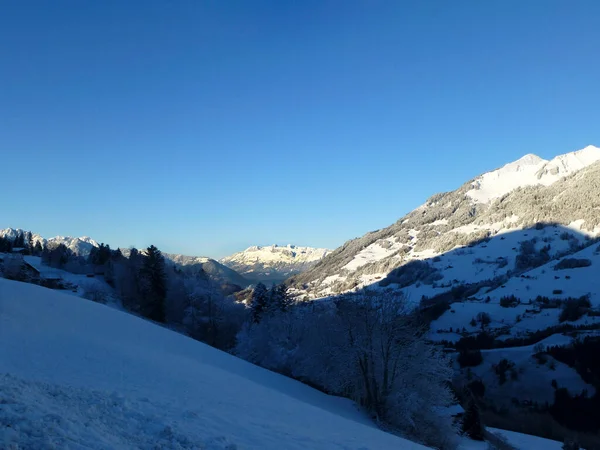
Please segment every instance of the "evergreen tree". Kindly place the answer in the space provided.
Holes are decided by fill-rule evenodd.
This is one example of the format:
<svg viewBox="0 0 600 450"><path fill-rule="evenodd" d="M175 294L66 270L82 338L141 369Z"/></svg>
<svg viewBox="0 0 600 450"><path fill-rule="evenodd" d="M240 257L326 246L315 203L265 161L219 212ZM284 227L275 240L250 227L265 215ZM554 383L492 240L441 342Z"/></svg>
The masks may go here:
<svg viewBox="0 0 600 450"><path fill-rule="evenodd" d="M120 258L114 253L115 257L114 261L115 277L115 287L118 292L124 307L128 310L136 312L140 312L141 299L141 293L140 274L143 261L143 257L136 248L131 248L127 259L119 252Z"/></svg>
<svg viewBox="0 0 600 450"><path fill-rule="evenodd" d="M49 251L48 259L49 259L48 263L51 267L58 268L63 268L67 263L72 254L72 252L62 243Z"/></svg>
<svg viewBox="0 0 600 450"><path fill-rule="evenodd" d="M90 249L90 251L87 258L87 262L90 264L95 265L98 259L98 248L94 246Z"/></svg>
<svg viewBox="0 0 600 450"><path fill-rule="evenodd" d="M111 250L109 245L104 245L106 244L101 243L99 248L98 249L98 265L104 265L111 257Z"/></svg>
<svg viewBox="0 0 600 450"><path fill-rule="evenodd" d="M118 247L116 250L112 250L111 253L111 259L114 261L120 261L123 257L123 255L120 249Z"/></svg>
<svg viewBox="0 0 600 450"><path fill-rule="evenodd" d="M471 395L468 401L463 418L462 425L462 432L472 439L482 441L484 440L484 432L485 430L481 420L479 408L473 396Z"/></svg>
<svg viewBox="0 0 600 450"><path fill-rule="evenodd" d="M269 291L268 300L268 307L267 309L271 312L281 311L285 311L290 307L291 301L287 293L287 287L282 284L278 285L273 285Z"/></svg>
<svg viewBox="0 0 600 450"><path fill-rule="evenodd" d="M4 253L8 253L12 251L12 243L9 239L4 237L0 237L0 252Z"/></svg>
<svg viewBox="0 0 600 450"><path fill-rule="evenodd" d="M112 258L105 263L104 268L104 278L107 284L114 288L115 286L115 275L114 262Z"/></svg>
<svg viewBox="0 0 600 450"><path fill-rule="evenodd" d="M44 246L41 253L41 260L44 265L50 265L50 251L47 246Z"/></svg>
<svg viewBox="0 0 600 450"><path fill-rule="evenodd" d="M255 323L259 323L261 319L263 314L267 311L269 304L269 293L265 285L259 282L255 287L252 293L251 302L250 304L252 321Z"/></svg>
<svg viewBox="0 0 600 450"><path fill-rule="evenodd" d="M163 323L165 322L166 275L165 272L164 258L159 250L152 244L146 251L143 261L141 272L141 285L142 289L141 312L144 316L152 320Z"/></svg>
<svg viewBox="0 0 600 450"><path fill-rule="evenodd" d="M13 247L18 248L24 248L25 246L25 241L23 232L19 230L17 233L17 235L13 243Z"/></svg>
<svg viewBox="0 0 600 450"><path fill-rule="evenodd" d="M88 263L92 264L96 266L101 266L105 264L111 257L111 253L110 246L103 243L101 243L99 247L92 247L92 248L88 257Z"/></svg>
<svg viewBox="0 0 600 450"><path fill-rule="evenodd" d="M31 232L28 230L25 234L24 241L24 249L25 249L23 253L26 255L32 255L34 250L33 236Z"/></svg>
<svg viewBox="0 0 600 450"><path fill-rule="evenodd" d="M43 252L43 248L40 242L38 240L34 245L32 253L33 254L36 256L41 256Z"/></svg>

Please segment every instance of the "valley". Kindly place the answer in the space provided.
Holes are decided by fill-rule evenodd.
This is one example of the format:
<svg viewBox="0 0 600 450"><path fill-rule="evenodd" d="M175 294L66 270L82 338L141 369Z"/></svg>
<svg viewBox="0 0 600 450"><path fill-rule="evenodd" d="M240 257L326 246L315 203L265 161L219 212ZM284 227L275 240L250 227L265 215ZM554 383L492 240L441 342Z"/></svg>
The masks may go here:
<svg viewBox="0 0 600 450"><path fill-rule="evenodd" d="M164 323L167 327L271 370L305 382L331 394L342 395L342 390L316 374L301 354L318 361L311 347L302 347L308 335L322 332L320 322L335 310L328 327L344 327L343 304L385 302L392 298L404 305L404 314L413 315L428 326L422 344L442 349L452 363L453 393L467 410L474 394L487 425L562 441L576 431L589 448L595 448L594 421L581 418L574 423L558 414L557 406L579 418L572 408L594 409L600 396L596 368L585 359L600 339L600 278L596 276L600 260L600 161L600 148L590 147L546 161L531 154L465 183L458 190L436 195L391 226L349 241L334 251L292 246L255 246L218 261L210 258L161 253L156 249L112 249L88 237L43 239L40 235L17 229L0 230L4 277L59 289L76 296ZM164 263L164 313L147 312L144 283L154 283L144 269L156 252ZM284 355L287 344L278 337L289 326L288 338L298 346L291 355ZM8 381L23 390L25 384L19 377ZM37 395L43 395L48 386L36 385ZM319 338L324 343L334 337L324 335ZM6 285L8 289L21 289L17 284ZM271 309L281 301L281 311ZM333 348L347 345L339 341ZM39 290L35 297L47 295ZM86 391L82 396L97 395Z"/></svg>

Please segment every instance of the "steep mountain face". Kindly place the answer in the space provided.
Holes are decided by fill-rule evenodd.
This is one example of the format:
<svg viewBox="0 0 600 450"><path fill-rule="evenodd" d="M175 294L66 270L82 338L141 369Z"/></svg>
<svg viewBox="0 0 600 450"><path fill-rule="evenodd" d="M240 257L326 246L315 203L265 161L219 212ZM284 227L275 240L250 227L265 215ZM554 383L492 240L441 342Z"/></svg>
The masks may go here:
<svg viewBox="0 0 600 450"><path fill-rule="evenodd" d="M202 257L188 256L176 254L169 254L163 253L167 263L171 263L187 269L200 268L213 280L222 283L238 286L242 288L249 286L251 282L239 273L215 260L207 257Z"/></svg>
<svg viewBox="0 0 600 450"><path fill-rule="evenodd" d="M95 247L99 247L99 244L94 240L89 237L85 236L81 237L68 237L56 236L58 237L51 238L47 240L47 244L50 248L63 244L72 251L75 255L87 257L92 249Z"/></svg>
<svg viewBox="0 0 600 450"><path fill-rule="evenodd" d="M537 252L545 245L550 245L548 256L554 258L581 247L600 231L600 152L600 148L589 146L582 150L559 156L548 162L534 155L528 155L499 169L482 175L466 183L455 191L434 195L423 205L387 228L369 233L360 238L349 241L317 263L313 268L288 280L291 290L300 297L319 298L369 286L403 289L413 300L418 301L423 295L433 296L446 291L454 285L482 281L487 277L510 277L515 270L522 271L522 267L516 268L516 257L522 242L536 238L540 239L534 245ZM564 239L541 234L543 230L522 231L540 222L555 223L566 228L558 234L571 233L571 237ZM481 253L472 249L476 243L491 239L499 245L486 244ZM495 268L490 271L477 269L484 266Z"/></svg>
<svg viewBox="0 0 600 450"><path fill-rule="evenodd" d="M270 246L255 246L221 259L221 263L240 273L248 279L257 281L278 283L293 275L306 271L332 251L321 248L301 247L290 245L284 246L272 245Z"/></svg>
<svg viewBox="0 0 600 450"><path fill-rule="evenodd" d="M21 229L7 228L5 229L0 229L0 238L4 238L14 242L14 241L18 236L22 236L26 237L30 232ZM43 245L47 242L40 234L31 233L31 238L34 245L38 242Z"/></svg>
<svg viewBox="0 0 600 450"><path fill-rule="evenodd" d="M13 241L20 235L27 236L31 233L31 238L34 245L38 242L42 245L52 248L62 244L69 248L75 255L87 257L93 247L98 247L99 245L96 241L87 236L81 237L68 237L58 236L47 239L43 238L41 235L20 229L7 228L0 230L0 237L6 238Z"/></svg>

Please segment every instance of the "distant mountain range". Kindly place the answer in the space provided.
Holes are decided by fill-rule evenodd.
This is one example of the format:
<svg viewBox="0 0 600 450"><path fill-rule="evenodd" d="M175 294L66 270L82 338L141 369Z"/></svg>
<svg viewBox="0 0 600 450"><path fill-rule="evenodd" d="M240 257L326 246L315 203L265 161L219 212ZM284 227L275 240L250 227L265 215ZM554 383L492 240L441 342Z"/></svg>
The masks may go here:
<svg viewBox="0 0 600 450"><path fill-rule="evenodd" d="M58 236L46 239L40 235L35 233L25 231L21 229L8 228L6 229L0 229L0 237L14 240L19 235L23 235L31 233L31 238L34 245L38 242L42 245L52 247L63 244L75 254L83 256L87 256L93 247L98 247L99 245L96 241L87 236L79 237L68 237Z"/></svg>
<svg viewBox="0 0 600 450"><path fill-rule="evenodd" d="M243 288L260 281L268 283L279 283L291 276L299 273L311 267L330 251L326 249L318 249L307 247L297 247L293 245L281 246L273 245L264 247L255 246L225 258L219 261L208 257L163 253L168 263L189 267L194 266L200 267L214 280ZM63 244L76 255L87 257L93 247L98 247L100 243L87 236L79 237L59 236L47 239L38 234L25 231L21 229L8 228L0 230L0 236L13 240L20 235L31 235L32 242L52 247ZM129 256L129 249L122 248L121 251L125 256Z"/></svg>
<svg viewBox="0 0 600 450"><path fill-rule="evenodd" d="M280 283L291 276L302 272L310 268L332 251L322 248L300 247L292 245L282 246L272 245L270 246L252 246L243 251L221 259L220 262L230 268L235 270L248 279L269 283Z"/></svg>
<svg viewBox="0 0 600 450"><path fill-rule="evenodd" d="M206 257L202 257L188 256L176 254L171 254L163 253L164 257L173 264L190 267L191 266L198 266L212 278L232 285L236 285L244 288L250 285L251 281L247 279L236 271L222 264L216 260Z"/></svg>

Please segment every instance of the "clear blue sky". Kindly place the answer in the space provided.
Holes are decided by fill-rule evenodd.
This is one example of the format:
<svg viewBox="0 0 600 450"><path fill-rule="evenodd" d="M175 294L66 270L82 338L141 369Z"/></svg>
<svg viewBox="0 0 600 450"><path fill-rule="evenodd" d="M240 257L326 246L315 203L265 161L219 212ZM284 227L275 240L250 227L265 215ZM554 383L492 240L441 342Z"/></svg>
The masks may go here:
<svg viewBox="0 0 600 450"><path fill-rule="evenodd" d="M7 1L0 4L0 150L3 192L0 227L27 228L45 235L87 235L115 246L157 246L164 251L220 257L250 245L287 244L334 247L349 239L390 224L434 193L454 189L472 177L531 152L546 158L600 142L600 2L594 0L414 1L159 1L57 1Z"/></svg>

